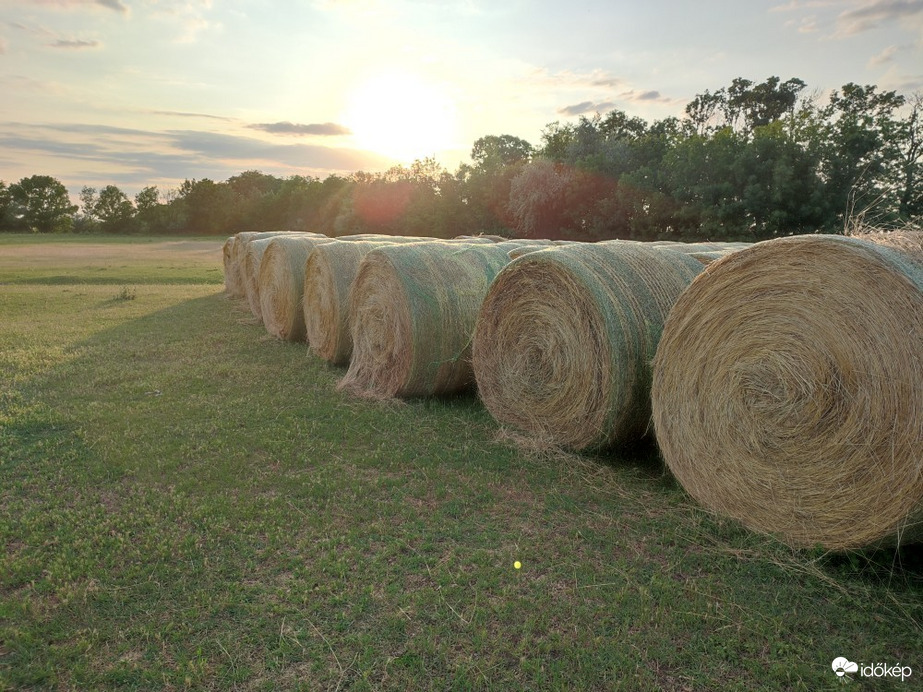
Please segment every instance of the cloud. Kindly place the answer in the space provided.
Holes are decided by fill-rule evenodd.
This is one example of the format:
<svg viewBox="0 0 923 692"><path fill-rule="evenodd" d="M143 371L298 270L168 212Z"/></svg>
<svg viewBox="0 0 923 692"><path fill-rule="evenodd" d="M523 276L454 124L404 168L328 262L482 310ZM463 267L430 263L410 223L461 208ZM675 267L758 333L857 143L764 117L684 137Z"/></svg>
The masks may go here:
<svg viewBox="0 0 923 692"><path fill-rule="evenodd" d="M298 143L282 144L234 134L193 130L156 131L79 123L39 124L0 122L0 152L25 154L33 161L53 160L58 170L79 170L79 178L73 173L60 177L65 184L78 190L83 184L97 184L104 180L136 190L150 184L177 185L185 179L207 177L218 180L225 179L244 170L257 169L276 175L308 174L322 176L333 172L346 173L362 170L384 170L392 164L391 160L372 152L355 149Z"/></svg>
<svg viewBox="0 0 923 692"><path fill-rule="evenodd" d="M286 121L282 122L255 124L248 126L253 129L256 129L275 134L294 135L314 135L331 136L348 135L352 133L350 129L342 125L330 122L319 124L297 124Z"/></svg>
<svg viewBox="0 0 923 692"><path fill-rule="evenodd" d="M551 72L544 68L538 68L532 71L531 79L548 87L561 88L575 88L582 89L591 88L604 90L626 84L624 80L600 69L596 69L586 73L575 72L570 70L564 70L556 72Z"/></svg>
<svg viewBox="0 0 923 692"><path fill-rule="evenodd" d="M155 115L173 116L187 118L199 118L210 119L228 122L232 122L234 120L228 117L209 114L190 112L177 111L159 110L153 110L148 112Z"/></svg>
<svg viewBox="0 0 923 692"><path fill-rule="evenodd" d="M616 104L610 101L595 102L591 101L584 101L580 103L563 107L557 110L558 114L566 116L576 116L591 113L602 113L612 109Z"/></svg>
<svg viewBox="0 0 923 692"><path fill-rule="evenodd" d="M6 53L7 49L7 43L5 38L1 36L0 37L0 55L4 55Z"/></svg>
<svg viewBox="0 0 923 692"><path fill-rule="evenodd" d="M878 54L870 58L869 65L871 67L881 66L894 61L895 56L900 49L898 46L891 45L887 47Z"/></svg>
<svg viewBox="0 0 923 692"><path fill-rule="evenodd" d="M59 39L48 45L54 48L75 49L97 48L101 45L99 41L95 40L71 40Z"/></svg>
<svg viewBox="0 0 923 692"><path fill-rule="evenodd" d="M128 8L124 3L119 0L32 0L22 3L25 4L60 7L66 9L73 9L88 6L93 6L100 7L116 11L122 13L128 13Z"/></svg>
<svg viewBox="0 0 923 692"><path fill-rule="evenodd" d="M659 103L667 104L672 103L672 99L662 96L660 92L656 90L651 90L637 91L633 89L619 94L619 97L630 102Z"/></svg>
<svg viewBox="0 0 923 692"><path fill-rule="evenodd" d="M904 20L918 16L923 16L923 0L864 0L854 8L843 12L837 17L836 24L837 28L836 35L841 37L850 36L875 29L883 23L891 21Z"/></svg>

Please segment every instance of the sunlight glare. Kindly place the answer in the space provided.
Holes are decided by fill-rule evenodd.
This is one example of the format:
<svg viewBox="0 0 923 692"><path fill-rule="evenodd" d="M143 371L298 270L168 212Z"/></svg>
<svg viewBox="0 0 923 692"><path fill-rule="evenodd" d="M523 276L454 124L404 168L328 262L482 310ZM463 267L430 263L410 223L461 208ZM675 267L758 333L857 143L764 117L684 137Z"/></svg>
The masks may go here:
<svg viewBox="0 0 923 692"><path fill-rule="evenodd" d="M409 73L400 72L378 74L355 89L343 118L344 124L352 130L357 145L406 163L452 147L455 134L455 111L453 102L444 90Z"/></svg>

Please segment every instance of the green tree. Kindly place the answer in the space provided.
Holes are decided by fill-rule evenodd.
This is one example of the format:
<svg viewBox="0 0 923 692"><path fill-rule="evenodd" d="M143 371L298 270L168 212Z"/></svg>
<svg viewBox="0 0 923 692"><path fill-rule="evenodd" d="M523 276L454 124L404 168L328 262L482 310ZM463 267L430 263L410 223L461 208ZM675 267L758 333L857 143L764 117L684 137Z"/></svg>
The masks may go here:
<svg viewBox="0 0 923 692"><path fill-rule="evenodd" d="M134 207L124 192L114 185L108 185L99 192L95 207L95 213L100 223L101 229L108 233L125 233L131 231L131 223L135 213Z"/></svg>
<svg viewBox="0 0 923 692"><path fill-rule="evenodd" d="M885 183L889 166L898 156L896 147L900 129L895 112L904 105L905 99L894 91L878 92L877 87L872 85L860 86L850 82L831 94L829 105L822 111L827 124L821 166L827 189L826 193L831 216L837 219L839 226L876 214L876 208L886 207L890 196Z"/></svg>
<svg viewBox="0 0 923 692"><path fill-rule="evenodd" d="M923 216L923 156L923 91L912 95L907 115L899 121L897 132L897 153L892 170L898 197L898 215L903 220L909 220Z"/></svg>
<svg viewBox="0 0 923 692"><path fill-rule="evenodd" d="M71 230L78 207L71 203L67 190L61 182L51 176L35 175L23 179L9 187L11 214L16 227L35 232L65 232Z"/></svg>
<svg viewBox="0 0 923 692"><path fill-rule="evenodd" d="M135 219L139 232L146 233L161 232L165 230L165 206L160 201L160 192L156 186L146 186L136 194L134 199L136 212Z"/></svg>
<svg viewBox="0 0 923 692"><path fill-rule="evenodd" d="M496 171L506 166L527 162L533 155L534 149L528 141L512 135L505 134L497 136L491 135L480 138L474 142L470 155L476 167L484 171Z"/></svg>
<svg viewBox="0 0 923 692"><path fill-rule="evenodd" d="M183 230L199 233L230 233L241 229L242 222L240 218L235 216L234 193L226 183L217 183L207 178L198 181L186 179L179 189L175 204L182 205L185 221ZM253 228L260 227L256 224Z"/></svg>
<svg viewBox="0 0 923 692"><path fill-rule="evenodd" d="M11 199L8 187L4 181L0 180L0 231L7 230L12 226L12 220L9 216L11 211Z"/></svg>

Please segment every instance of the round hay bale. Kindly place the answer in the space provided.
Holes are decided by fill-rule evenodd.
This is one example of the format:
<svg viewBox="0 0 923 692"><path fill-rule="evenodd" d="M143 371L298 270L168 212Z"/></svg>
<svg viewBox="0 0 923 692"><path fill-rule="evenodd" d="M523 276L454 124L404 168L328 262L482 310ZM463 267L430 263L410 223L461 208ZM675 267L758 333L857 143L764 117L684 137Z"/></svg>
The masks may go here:
<svg viewBox="0 0 923 692"><path fill-rule="evenodd" d="M263 232L248 231L236 233L235 241L230 250L231 257L230 259L232 279L232 284L234 291L231 295L238 297L246 297L246 253L248 244L255 240L275 237L281 235L289 235L293 233L288 231L269 231ZM306 233L306 235L324 237L320 234Z"/></svg>
<svg viewBox="0 0 923 692"><path fill-rule="evenodd" d="M236 242L236 236L229 236L226 240L222 247L223 265L223 269L225 285L225 292L232 296L236 291L237 274L236 269L232 269L232 257L233 247Z"/></svg>
<svg viewBox="0 0 923 692"><path fill-rule="evenodd" d="M510 261L505 244L489 242L485 244L438 242L387 246L370 251L362 260L352 287L349 301L353 352L349 368L339 387L357 394L375 397L406 397L453 393L470 388L474 382L470 359L470 343L478 310L490 284L497 272Z"/></svg>
<svg viewBox="0 0 923 692"><path fill-rule="evenodd" d="M481 399L495 419L552 445L575 450L595 449L636 440L646 434L650 421L649 387L650 367L663 324L673 302L703 268L699 261L682 253L627 242L573 244L536 251L516 259L495 278L480 310L473 345L473 366Z"/></svg>
<svg viewBox="0 0 923 692"><path fill-rule="evenodd" d="M261 307L259 297L259 271L263 255L271 242L281 235L260 238L249 241L243 251L241 263L242 282L246 299L252 313L257 319L262 320Z"/></svg>
<svg viewBox="0 0 923 692"><path fill-rule="evenodd" d="M349 362L352 352L348 301L350 288L363 258L374 249L390 244L385 242L357 240L343 243L336 242L315 247L308 257L304 274L303 297L303 315L307 340L313 352L331 364L344 365Z"/></svg>
<svg viewBox="0 0 923 692"><path fill-rule="evenodd" d="M260 261L257 281L260 316L267 331L279 339L291 341L305 341L305 326L302 300L305 275L305 264L312 250L321 245L336 242L328 237L303 237L298 234L270 238Z"/></svg>
<svg viewBox="0 0 923 692"><path fill-rule="evenodd" d="M923 268L910 254L855 238L814 235L773 240L736 252L710 265L677 302L667 322L654 364L652 403L656 435L666 463L689 494L707 508L758 531L776 535L794 547L820 545L830 549L860 548L888 540L906 541L923 537Z"/></svg>

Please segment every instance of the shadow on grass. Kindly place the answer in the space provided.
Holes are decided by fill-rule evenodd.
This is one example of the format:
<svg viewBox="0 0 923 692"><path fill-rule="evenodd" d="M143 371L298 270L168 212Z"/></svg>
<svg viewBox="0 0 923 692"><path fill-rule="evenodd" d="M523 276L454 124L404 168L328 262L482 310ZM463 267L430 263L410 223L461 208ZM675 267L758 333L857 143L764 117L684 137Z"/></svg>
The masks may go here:
<svg viewBox="0 0 923 692"><path fill-rule="evenodd" d="M192 276L181 276L169 277L157 276L145 277L134 274L126 274L92 277L61 274L51 276L20 278L0 281L0 285L45 285L49 286L72 285L76 286L85 285L113 285L117 286L129 283L134 285L143 284L170 285L215 285L217 289L219 286L214 277Z"/></svg>

